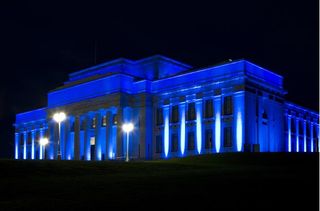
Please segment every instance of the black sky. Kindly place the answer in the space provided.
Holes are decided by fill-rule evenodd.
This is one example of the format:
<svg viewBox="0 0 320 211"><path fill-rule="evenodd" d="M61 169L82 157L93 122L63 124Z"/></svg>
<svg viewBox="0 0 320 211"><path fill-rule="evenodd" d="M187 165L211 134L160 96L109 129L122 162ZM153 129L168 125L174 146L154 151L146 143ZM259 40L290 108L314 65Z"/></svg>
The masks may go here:
<svg viewBox="0 0 320 211"><path fill-rule="evenodd" d="M1 67L0 100L0 157L13 157L13 126L16 113L22 112L45 106L48 91L62 84L70 73L94 64L94 40L97 44L97 63L121 57L132 59L139 59L156 54L162 54L195 66L205 66L226 60L244 58L284 76L285 89L289 92L286 99L317 111L319 103L318 78L318 24L318 1L272 1L268 0L256 1L172 1L105 1L101 2L87 1L87 3L75 2L61 3L45 1L27 1L0 3L0 54Z"/></svg>

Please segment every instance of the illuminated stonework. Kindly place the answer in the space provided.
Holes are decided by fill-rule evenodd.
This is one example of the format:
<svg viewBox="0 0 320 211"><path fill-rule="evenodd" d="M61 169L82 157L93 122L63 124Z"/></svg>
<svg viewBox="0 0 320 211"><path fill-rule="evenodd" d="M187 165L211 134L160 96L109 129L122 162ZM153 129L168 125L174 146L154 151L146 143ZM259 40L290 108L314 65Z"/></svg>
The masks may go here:
<svg viewBox="0 0 320 211"><path fill-rule="evenodd" d="M57 159L58 139L59 135L57 123L53 121L53 113L64 111L68 118L61 123L60 138L60 148L62 159L69 160L101 160L124 159L126 154L126 137L120 128L124 122L132 122L135 128L129 135L129 151L130 159L160 159L210 153L237 152L319 152L319 114L284 100L283 77L245 60L231 61L205 68L195 68L177 61L158 55L137 61L118 59L70 74L69 79L63 86L49 92L47 107L23 113L17 114L15 126L15 159ZM50 142L44 147L40 147L39 140L46 137Z"/></svg>

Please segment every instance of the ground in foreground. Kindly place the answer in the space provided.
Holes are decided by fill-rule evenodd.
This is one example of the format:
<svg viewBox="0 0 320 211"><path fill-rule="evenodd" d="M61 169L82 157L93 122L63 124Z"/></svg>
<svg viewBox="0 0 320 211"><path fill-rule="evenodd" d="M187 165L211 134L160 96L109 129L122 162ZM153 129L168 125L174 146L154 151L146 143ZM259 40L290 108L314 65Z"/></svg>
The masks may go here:
<svg viewBox="0 0 320 211"><path fill-rule="evenodd" d="M224 210L296 210L300 208L304 210L318 210L319 196L319 159L318 154L280 153L257 153L253 154L232 153L207 155L161 161L129 162L131 163L117 162L52 161L22 161L0 160L0 209L42 209L47 210L58 209L63 210L70 209L93 210L98 207L122 210L129 208L134 209L152 210L165 209L206 208L212 210L220 208Z"/></svg>

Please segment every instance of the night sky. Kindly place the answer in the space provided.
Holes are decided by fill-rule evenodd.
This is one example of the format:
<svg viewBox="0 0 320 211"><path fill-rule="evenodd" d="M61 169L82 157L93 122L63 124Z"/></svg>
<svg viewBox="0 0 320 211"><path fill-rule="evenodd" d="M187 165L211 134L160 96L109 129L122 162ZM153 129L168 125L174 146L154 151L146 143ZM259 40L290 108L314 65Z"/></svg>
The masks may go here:
<svg viewBox="0 0 320 211"><path fill-rule="evenodd" d="M175 1L118 1L101 3L90 1L86 4L77 2L60 4L46 1L28 3L24 1L7 3L0 3L0 53L1 68L0 99L0 157L13 157L14 130L13 125L16 113L22 112L46 106L47 92L66 81L69 73L91 66L95 64L94 44L96 41L96 62L100 63L120 57L131 59L139 59L156 54L161 54L197 67L211 65L229 59L237 59L244 58L284 76L284 86L288 92L287 99L314 110L318 110L318 77L318 29L318 1L236 1Z"/></svg>

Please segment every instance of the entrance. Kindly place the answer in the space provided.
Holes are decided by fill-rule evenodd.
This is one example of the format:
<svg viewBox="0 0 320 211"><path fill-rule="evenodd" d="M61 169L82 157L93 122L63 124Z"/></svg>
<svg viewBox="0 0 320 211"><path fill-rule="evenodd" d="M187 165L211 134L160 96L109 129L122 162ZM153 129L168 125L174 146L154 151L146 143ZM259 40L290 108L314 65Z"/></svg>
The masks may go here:
<svg viewBox="0 0 320 211"><path fill-rule="evenodd" d="M95 147L95 137L91 137L90 140L90 154L91 160L95 160L96 155L95 157L95 150L96 152Z"/></svg>

